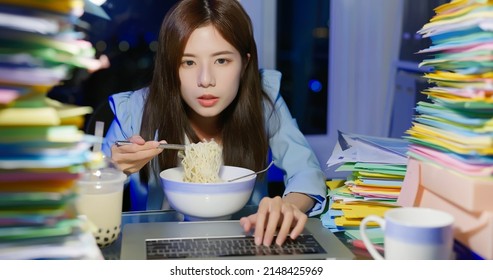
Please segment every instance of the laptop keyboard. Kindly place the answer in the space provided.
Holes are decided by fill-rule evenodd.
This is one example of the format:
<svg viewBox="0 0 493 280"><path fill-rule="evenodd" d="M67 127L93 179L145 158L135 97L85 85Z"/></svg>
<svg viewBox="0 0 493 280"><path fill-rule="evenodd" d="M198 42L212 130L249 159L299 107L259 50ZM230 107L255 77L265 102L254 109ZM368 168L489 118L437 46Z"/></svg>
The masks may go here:
<svg viewBox="0 0 493 280"><path fill-rule="evenodd" d="M167 259L190 258L205 258L235 256L264 256L285 255L308 254L314 254L325 253L325 251L315 239L312 235L303 235L293 240L288 238L282 246L275 245L267 246L257 246L254 242L254 237L250 236L227 238L207 238L185 239L152 239L146 240L147 259Z"/></svg>

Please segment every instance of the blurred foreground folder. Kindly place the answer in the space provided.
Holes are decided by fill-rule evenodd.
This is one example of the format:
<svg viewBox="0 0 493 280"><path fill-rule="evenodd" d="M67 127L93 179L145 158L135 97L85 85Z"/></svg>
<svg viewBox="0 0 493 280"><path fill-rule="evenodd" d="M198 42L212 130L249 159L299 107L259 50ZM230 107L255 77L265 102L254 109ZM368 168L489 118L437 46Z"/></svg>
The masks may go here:
<svg viewBox="0 0 493 280"><path fill-rule="evenodd" d="M477 178L466 176L439 165L420 161L412 158L409 161L406 175L397 204L401 206L413 206L433 208L447 212L453 215L455 219L454 230L454 236L457 241L483 258L493 259L493 205L491 201L493 194L493 178Z"/></svg>

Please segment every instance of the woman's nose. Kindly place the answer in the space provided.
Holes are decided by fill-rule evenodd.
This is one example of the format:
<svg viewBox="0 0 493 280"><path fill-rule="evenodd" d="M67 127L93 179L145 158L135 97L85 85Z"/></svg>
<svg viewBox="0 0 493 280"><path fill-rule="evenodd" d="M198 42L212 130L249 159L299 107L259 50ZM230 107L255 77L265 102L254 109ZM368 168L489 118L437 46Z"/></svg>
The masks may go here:
<svg viewBox="0 0 493 280"><path fill-rule="evenodd" d="M204 87L206 88L211 86L215 86L215 80L213 72L209 67L201 67L198 77L198 86L200 87Z"/></svg>

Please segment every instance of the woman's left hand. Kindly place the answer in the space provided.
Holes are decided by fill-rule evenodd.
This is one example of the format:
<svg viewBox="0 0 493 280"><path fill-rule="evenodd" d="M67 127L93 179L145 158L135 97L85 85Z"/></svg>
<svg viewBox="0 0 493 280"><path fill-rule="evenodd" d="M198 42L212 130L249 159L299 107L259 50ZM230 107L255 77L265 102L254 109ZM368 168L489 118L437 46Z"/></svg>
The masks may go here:
<svg viewBox="0 0 493 280"><path fill-rule="evenodd" d="M294 239L300 235L303 230L307 220L307 215L300 210L297 206L278 197L271 198L265 197L260 202L257 213L251 215L240 219L240 224L247 233L254 227L255 229L254 233L256 245L262 245L269 246L271 245L277 230L279 228L275 242L278 245L282 245L288 236L292 239Z"/></svg>

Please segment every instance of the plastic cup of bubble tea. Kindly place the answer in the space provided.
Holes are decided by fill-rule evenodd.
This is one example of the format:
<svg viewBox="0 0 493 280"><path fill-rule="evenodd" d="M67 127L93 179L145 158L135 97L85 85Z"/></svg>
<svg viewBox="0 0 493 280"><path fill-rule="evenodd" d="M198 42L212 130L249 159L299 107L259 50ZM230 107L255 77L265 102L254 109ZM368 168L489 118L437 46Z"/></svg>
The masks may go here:
<svg viewBox="0 0 493 280"><path fill-rule="evenodd" d="M89 170L83 173L81 177L77 182L78 192L78 197L76 201L76 208L79 215L84 215L89 223L93 225L93 234L99 247L105 247L113 243L119 236L121 229L122 207L124 183L126 176L123 172L115 168L104 168L95 170Z"/></svg>

